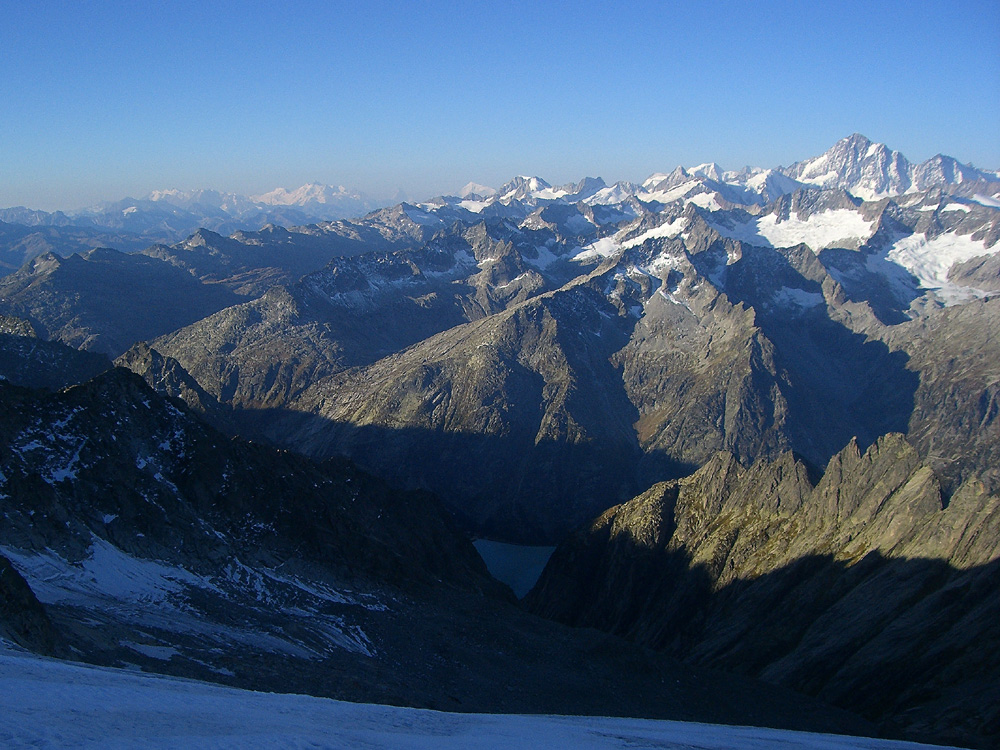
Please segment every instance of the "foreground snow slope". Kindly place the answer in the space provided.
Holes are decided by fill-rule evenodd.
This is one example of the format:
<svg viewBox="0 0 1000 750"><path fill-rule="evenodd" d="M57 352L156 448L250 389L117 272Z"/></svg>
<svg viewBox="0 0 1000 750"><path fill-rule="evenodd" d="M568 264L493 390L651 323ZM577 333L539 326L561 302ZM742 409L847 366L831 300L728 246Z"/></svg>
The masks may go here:
<svg viewBox="0 0 1000 750"><path fill-rule="evenodd" d="M253 748L261 747L308 748L573 748L586 749L635 747L704 749L749 748L756 750L810 748L827 750L920 748L928 746L911 743L753 728L645 720L581 717L457 714L366 704L354 704L306 696L259 693L226 688L193 681L62 662L4 649L0 653L0 746L6 748L32 747Z"/></svg>

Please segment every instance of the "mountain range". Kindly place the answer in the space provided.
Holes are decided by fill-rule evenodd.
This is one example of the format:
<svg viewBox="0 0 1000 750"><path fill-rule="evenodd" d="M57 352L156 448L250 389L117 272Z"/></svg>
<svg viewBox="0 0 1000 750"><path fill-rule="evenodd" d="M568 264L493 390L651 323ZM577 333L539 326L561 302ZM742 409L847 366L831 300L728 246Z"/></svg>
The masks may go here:
<svg viewBox="0 0 1000 750"><path fill-rule="evenodd" d="M4 244L8 246L0 256L6 266L23 253L17 266L30 258L32 247L67 254L83 249L102 246L125 250L139 250L153 243L174 243L203 228L227 234L241 230L258 230L268 225L289 227L362 215L387 203L346 188L311 183L292 190L280 188L259 195L249 196L206 189L186 191L171 189L154 191L143 198L125 198L74 211L47 212L19 207L0 209L0 236L7 235Z"/></svg>
<svg viewBox="0 0 1000 750"><path fill-rule="evenodd" d="M517 177L495 190L472 182L455 195L379 208L359 217L219 233L208 228L131 253L101 248L68 256L42 253L0 280L0 357L8 415L0 425L0 489L8 518L0 548L24 580L25 644L73 650L98 663L140 662L147 668L283 689L428 706L408 669L432 684L435 708L584 710L614 694L615 712L650 715L660 695L648 686L664 675L699 683L700 715L728 699L714 669L791 689L854 713L869 731L987 747L997 739L994 580L1000 540L994 512L1000 489L1000 175L939 156L916 166L885 146L853 134L819 156L785 168L724 171L712 163L655 174L640 185L589 178L556 188L538 177ZM468 538L560 546L520 610L483 569ZM543 658L557 641L621 676L587 692L573 660ZM533 667L548 676L521 702L491 696L485 675L508 669L510 690L526 690ZM324 665L290 682L278 665L289 654ZM527 614L523 607L550 620L607 631L605 646ZM135 590L95 574L103 560L146 583ZM156 619L167 602L194 620ZM719 720L742 721L753 706L741 703ZM777 698L759 711L773 718L787 705ZM462 678L449 658L477 667ZM402 645L408 616L417 639Z"/></svg>

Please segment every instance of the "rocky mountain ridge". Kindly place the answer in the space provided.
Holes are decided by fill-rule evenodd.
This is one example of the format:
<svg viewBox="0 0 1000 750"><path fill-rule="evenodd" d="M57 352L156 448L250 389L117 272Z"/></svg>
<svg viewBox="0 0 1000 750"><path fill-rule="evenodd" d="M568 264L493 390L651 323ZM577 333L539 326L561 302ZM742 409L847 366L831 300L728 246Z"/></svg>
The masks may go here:
<svg viewBox="0 0 1000 750"><path fill-rule="evenodd" d="M624 500L651 482L689 472L723 449L747 463L793 448L821 466L855 435L866 445L888 431L906 431L929 457L932 444L915 436L936 429L935 465L951 483L979 471L992 482L996 423L989 406L994 386L986 364L997 351L992 338L971 332L998 314L988 270L1000 231L997 209L936 190L866 203L841 190L802 190L758 210L709 208L681 198L662 208L550 203L533 208L512 201L503 215L475 214L471 227L450 204L399 207L379 213L384 227L410 236L415 245L337 258L294 284L150 342L155 350L177 361L213 398L239 410L249 432L314 456L346 455L409 486L433 488L476 532L551 542L609 502ZM933 379L934 362L964 356L968 336L979 336L976 374L962 367ZM463 478L482 466L494 481L472 487ZM606 477L570 493L575 473ZM947 390L955 408L942 415L932 404ZM921 336L925 327L956 330L956 335Z"/></svg>
<svg viewBox="0 0 1000 750"><path fill-rule="evenodd" d="M576 183L553 187L539 177L518 176L498 190L470 182L455 196L445 196L409 206L415 215L429 207L437 215L446 206L448 213L471 214L523 216L541 205L568 204L637 208L642 204L666 204L682 198L706 207L760 207L800 190L839 188L867 201L939 188L996 206L1000 173L960 163L950 156L938 155L920 164L912 164L901 154L856 133L839 141L824 154L782 168L749 167L727 171L711 163L651 175L639 185L622 181L609 186L600 178L588 177ZM392 201L377 201L342 186L308 184L294 190L278 189L252 197L212 190L158 190L141 199L128 198L77 211L46 212L20 207L0 209L0 269L15 270L36 255L48 251L63 255L99 246L134 252L151 244L174 244L203 228L223 235L264 230L270 225L288 228L366 217L360 226L372 226L370 214L392 205Z"/></svg>
<svg viewBox="0 0 1000 750"><path fill-rule="evenodd" d="M656 486L625 504L614 507L567 539L556 551L526 603L533 611L572 625L601 628L698 664L708 664L808 692L921 739L990 745L997 733L997 617L1000 612L997 584L1000 569L1000 499L976 479L968 480L946 497L937 477L900 435L886 435L864 452L853 442L833 458L817 483L811 469L790 453L745 469L729 454L719 454L692 476Z"/></svg>
<svg viewBox="0 0 1000 750"><path fill-rule="evenodd" d="M4 408L0 429L0 636L29 648L99 664L129 667L245 687L450 710L634 714L738 723L757 722L830 731L867 731L866 723L791 693L770 694L712 671L692 669L601 634L576 632L529 616L511 606L509 591L488 577L481 559L431 496L397 491L344 461L313 462L296 455L221 435L191 414L181 402L160 397L132 372L119 368L54 394L0 382Z"/></svg>
<svg viewBox="0 0 1000 750"><path fill-rule="evenodd" d="M919 164L912 164L899 152L856 133L842 139L821 155L795 163L788 167L765 168L747 166L740 170L724 170L713 162L689 167L679 166L669 173L655 173L638 185L622 181L609 186L600 178L587 178L579 183L553 187L539 177L519 176L498 190L476 186L479 193L464 188L460 196L473 211L497 202L531 201L536 204L554 201L571 203L584 202L596 205L622 202L626 196L645 202L668 203L681 198L698 201L705 207L756 206L766 205L783 196L805 189L843 189L855 197L870 201L938 188L954 190L962 186L982 189L989 196L990 186L1000 181L1000 172L980 169L940 154Z"/></svg>

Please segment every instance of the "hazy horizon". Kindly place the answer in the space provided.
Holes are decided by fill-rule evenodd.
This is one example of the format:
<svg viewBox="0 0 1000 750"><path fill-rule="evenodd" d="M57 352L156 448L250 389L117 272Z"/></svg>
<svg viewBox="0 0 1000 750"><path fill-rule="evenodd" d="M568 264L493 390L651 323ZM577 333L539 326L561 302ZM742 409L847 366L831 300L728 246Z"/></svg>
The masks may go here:
<svg viewBox="0 0 1000 750"><path fill-rule="evenodd" d="M482 8L459 3L395 4L298 3L292 8L248 8L238 3L177 3L160 9L113 2L66 6L54 2L9 8L0 34L2 82L0 130L0 206L71 210L163 189L210 189L251 195L318 181L386 198L401 189L414 200L455 191L470 181L496 187L518 174L537 175L556 185L598 175L608 181L640 181L652 173L713 160L726 169L785 166L820 153L857 131L919 162L941 152L984 169L1000 169L1000 6L996 2L840 4L815 8L777 0L750 7L710 2L683 9L642 2L608 7L596 2ZM956 66L942 52L961 48L965 67Z"/></svg>

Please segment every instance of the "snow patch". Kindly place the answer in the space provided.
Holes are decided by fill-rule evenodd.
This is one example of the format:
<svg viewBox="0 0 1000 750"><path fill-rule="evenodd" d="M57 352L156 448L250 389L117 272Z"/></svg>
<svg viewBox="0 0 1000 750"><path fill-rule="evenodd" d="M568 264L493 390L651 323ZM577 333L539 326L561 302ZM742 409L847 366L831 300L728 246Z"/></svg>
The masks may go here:
<svg viewBox="0 0 1000 750"><path fill-rule="evenodd" d="M104 540L93 536L87 558L77 563L71 563L50 549L40 553L29 553L8 547L0 547L5 555L20 571L42 604L59 603L85 604L96 599L111 599L130 602L161 603L183 592L185 585L215 589L208 581L182 568L131 556Z"/></svg>
<svg viewBox="0 0 1000 750"><path fill-rule="evenodd" d="M669 203L682 198L695 189L703 184L698 180L690 180L670 189L661 191L649 192L642 196L642 200L649 202L654 200L661 203Z"/></svg>
<svg viewBox="0 0 1000 750"><path fill-rule="evenodd" d="M426 226L438 226L442 221L434 214L418 208L408 206L403 209L404 214L415 223Z"/></svg>
<svg viewBox="0 0 1000 750"><path fill-rule="evenodd" d="M622 203L632 196L635 193L620 184L616 184L602 189L598 191L592 196L582 202L592 205L612 205Z"/></svg>
<svg viewBox="0 0 1000 750"><path fill-rule="evenodd" d="M213 748L245 748L363 747L373 749L439 750L546 747L585 750L620 750L638 747L769 750L931 750L930 746L908 742L759 728L636 719L577 716L459 714L400 707L350 703L302 695L253 692L177 678L59 661L8 650L0 651L0 712L4 742L14 747L130 747L157 750L180 747L198 750Z"/></svg>
<svg viewBox="0 0 1000 750"><path fill-rule="evenodd" d="M495 286L497 290L505 289L515 284L520 281L528 275L527 273L522 273L512 279L506 283Z"/></svg>
<svg viewBox="0 0 1000 750"><path fill-rule="evenodd" d="M569 194L567 190L561 189L548 187L550 188L537 189L533 189L531 193L531 197L541 200L557 200Z"/></svg>
<svg viewBox="0 0 1000 750"><path fill-rule="evenodd" d="M786 308L795 307L803 310L816 307L824 303L824 298L822 294L818 292L809 292L799 288L782 287L777 290L773 296L772 301L775 306Z"/></svg>
<svg viewBox="0 0 1000 750"><path fill-rule="evenodd" d="M1000 208L1000 199L992 196L988 196L979 194L975 194L972 199L973 200L981 205L994 208Z"/></svg>
<svg viewBox="0 0 1000 750"><path fill-rule="evenodd" d="M526 263L540 270L544 270L562 258L555 254L545 245L536 246L537 258L533 259L522 255Z"/></svg>
<svg viewBox="0 0 1000 750"><path fill-rule="evenodd" d="M790 247L803 243L815 251L831 247L843 247L855 249L872 235L876 221L867 221L858 212L848 209L834 209L814 214L803 220L794 215L779 223L777 214L771 214L729 227L713 222L712 227L724 236L758 246L773 247Z"/></svg>
<svg viewBox="0 0 1000 750"><path fill-rule="evenodd" d="M605 258L614 256L621 249L617 242L611 237L606 237L588 245L572 256L572 259L579 262L586 262L595 260L599 258Z"/></svg>
<svg viewBox="0 0 1000 750"><path fill-rule="evenodd" d="M458 203L459 207L474 213L481 213L487 206L491 205L492 201L485 201L465 199Z"/></svg>
<svg viewBox="0 0 1000 750"><path fill-rule="evenodd" d="M673 304L683 307L693 314L693 311L687 301L677 297L675 293L667 291L663 286L658 291L659 295Z"/></svg>
<svg viewBox="0 0 1000 750"><path fill-rule="evenodd" d="M144 644L128 641L121 641L120 645L150 658L165 661L169 661L174 655L180 655L180 652L175 648L167 646L159 646Z"/></svg>
<svg viewBox="0 0 1000 750"><path fill-rule="evenodd" d="M688 202L710 211L722 210L723 207L719 204L716 193L700 193L691 197Z"/></svg>
<svg viewBox="0 0 1000 750"><path fill-rule="evenodd" d="M682 216L669 223L648 230L634 238L626 241L621 244L621 248L626 249L634 247L642 244L649 239L658 238L672 238L678 236L687 228L688 220Z"/></svg>
<svg viewBox="0 0 1000 750"><path fill-rule="evenodd" d="M946 233L930 239L924 234L912 234L898 238L889 249L888 259L904 268L917 278L923 288L943 290L940 296L953 303L968 299L969 295L980 296L967 288L948 282L947 273L953 265L978 257L992 254L994 250L987 248L983 240L973 240L970 235L959 235L952 233Z"/></svg>
<svg viewBox="0 0 1000 750"><path fill-rule="evenodd" d="M651 275L658 276L665 270L680 268L681 265L679 257L666 253L660 253L642 269Z"/></svg>

